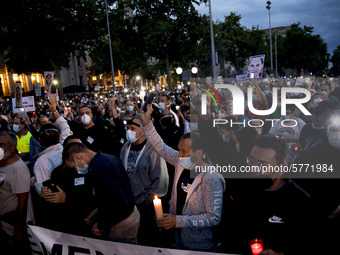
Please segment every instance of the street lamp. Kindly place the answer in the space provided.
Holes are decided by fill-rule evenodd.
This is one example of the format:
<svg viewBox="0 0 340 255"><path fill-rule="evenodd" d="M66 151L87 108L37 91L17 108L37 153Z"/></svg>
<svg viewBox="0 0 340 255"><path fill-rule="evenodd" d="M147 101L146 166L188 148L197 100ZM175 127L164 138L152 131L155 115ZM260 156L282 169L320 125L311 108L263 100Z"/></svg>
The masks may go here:
<svg viewBox="0 0 340 255"><path fill-rule="evenodd" d="M108 14L108 11L107 0L105 0L105 5L106 17L108 33L109 42L110 56L111 63L112 77L113 90L114 92L116 91L115 82L114 66L113 62L111 41L110 30Z"/></svg>
<svg viewBox="0 0 340 255"><path fill-rule="evenodd" d="M272 50L272 39L271 24L271 15L270 17L271 2L269 1L267 1L267 5L266 8L268 9L269 13L269 22L270 38L270 51L271 65L271 69L270 74L272 74L273 70L273 65Z"/></svg>
<svg viewBox="0 0 340 255"><path fill-rule="evenodd" d="M193 74L197 74L198 72L198 68L196 67L192 67L191 71Z"/></svg>
<svg viewBox="0 0 340 255"><path fill-rule="evenodd" d="M216 73L216 61L215 48L214 41L213 26L212 15L211 0L209 0L209 11L210 25L211 43L211 47L212 61L213 77L213 84L215 84L217 74Z"/></svg>
<svg viewBox="0 0 340 255"><path fill-rule="evenodd" d="M179 75L182 74L183 70L181 67L179 67L176 69L176 73Z"/></svg>

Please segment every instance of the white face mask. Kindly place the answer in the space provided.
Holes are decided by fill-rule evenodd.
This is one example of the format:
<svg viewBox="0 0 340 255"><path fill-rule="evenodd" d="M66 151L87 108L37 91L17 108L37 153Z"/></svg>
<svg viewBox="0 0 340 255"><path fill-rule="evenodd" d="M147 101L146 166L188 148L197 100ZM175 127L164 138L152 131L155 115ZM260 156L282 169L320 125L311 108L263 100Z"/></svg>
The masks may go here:
<svg viewBox="0 0 340 255"><path fill-rule="evenodd" d="M91 117L89 115L85 114L81 117L81 121L84 126L85 126L89 125L91 121Z"/></svg>
<svg viewBox="0 0 340 255"><path fill-rule="evenodd" d="M191 131L196 132L198 131L198 123L189 123L189 127Z"/></svg>
<svg viewBox="0 0 340 255"><path fill-rule="evenodd" d="M126 109L128 112L132 112L133 110L133 106L127 106Z"/></svg>
<svg viewBox="0 0 340 255"><path fill-rule="evenodd" d="M126 138L129 143L133 143L137 141L140 137L137 138L136 135L137 133L133 131L129 130L127 130L126 134Z"/></svg>
<svg viewBox="0 0 340 255"><path fill-rule="evenodd" d="M165 108L165 103L161 103L160 101L159 106L160 110L164 110Z"/></svg>
<svg viewBox="0 0 340 255"><path fill-rule="evenodd" d="M315 103L319 103L323 101L319 96L318 98L316 98L313 102Z"/></svg>
<svg viewBox="0 0 340 255"><path fill-rule="evenodd" d="M338 149L340 149L340 132L328 132L328 141L330 145Z"/></svg>
<svg viewBox="0 0 340 255"><path fill-rule="evenodd" d="M221 119L227 116L226 115L225 113L224 113L218 113L218 118Z"/></svg>

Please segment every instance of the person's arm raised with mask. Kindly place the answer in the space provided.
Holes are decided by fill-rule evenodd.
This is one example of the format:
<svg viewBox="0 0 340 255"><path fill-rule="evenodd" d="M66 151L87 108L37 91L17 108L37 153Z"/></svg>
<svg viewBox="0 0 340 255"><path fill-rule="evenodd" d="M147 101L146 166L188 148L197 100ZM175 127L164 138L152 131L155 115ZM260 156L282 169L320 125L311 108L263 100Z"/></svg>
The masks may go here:
<svg viewBox="0 0 340 255"><path fill-rule="evenodd" d="M155 129L155 128L151 121L151 115L153 111L151 104L147 104L147 110L145 113L142 109L141 114L141 115L143 122L143 124L142 129L146 138L150 143L153 149L163 158L169 163L175 166L176 168L178 161L178 156L179 152L166 145Z"/></svg>

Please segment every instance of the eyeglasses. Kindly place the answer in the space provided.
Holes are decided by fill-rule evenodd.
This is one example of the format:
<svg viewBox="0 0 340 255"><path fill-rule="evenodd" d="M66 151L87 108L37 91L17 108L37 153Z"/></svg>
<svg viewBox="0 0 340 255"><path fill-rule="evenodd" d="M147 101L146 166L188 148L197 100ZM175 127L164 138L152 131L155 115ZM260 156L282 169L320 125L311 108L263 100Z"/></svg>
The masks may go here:
<svg viewBox="0 0 340 255"><path fill-rule="evenodd" d="M267 162L260 162L256 160L249 156L247 156L246 159L247 164L251 166L262 166L269 165L269 163Z"/></svg>

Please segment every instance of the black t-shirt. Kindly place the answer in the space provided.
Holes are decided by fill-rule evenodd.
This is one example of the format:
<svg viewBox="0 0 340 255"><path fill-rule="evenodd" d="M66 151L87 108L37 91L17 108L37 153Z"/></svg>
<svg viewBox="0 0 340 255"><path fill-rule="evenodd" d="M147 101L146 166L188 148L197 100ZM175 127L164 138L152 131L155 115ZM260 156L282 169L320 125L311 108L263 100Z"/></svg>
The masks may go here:
<svg viewBox="0 0 340 255"><path fill-rule="evenodd" d="M146 140L140 144L136 145L132 144L131 145L128 157L127 164L127 170L126 168L130 181L135 170L137 159L141 151L145 145L147 140Z"/></svg>
<svg viewBox="0 0 340 255"><path fill-rule="evenodd" d="M188 191L193 182L194 178L191 178L190 175L190 170L186 169L184 169L178 181L177 186L177 199L176 214L178 215L182 215L182 211L185 203Z"/></svg>

